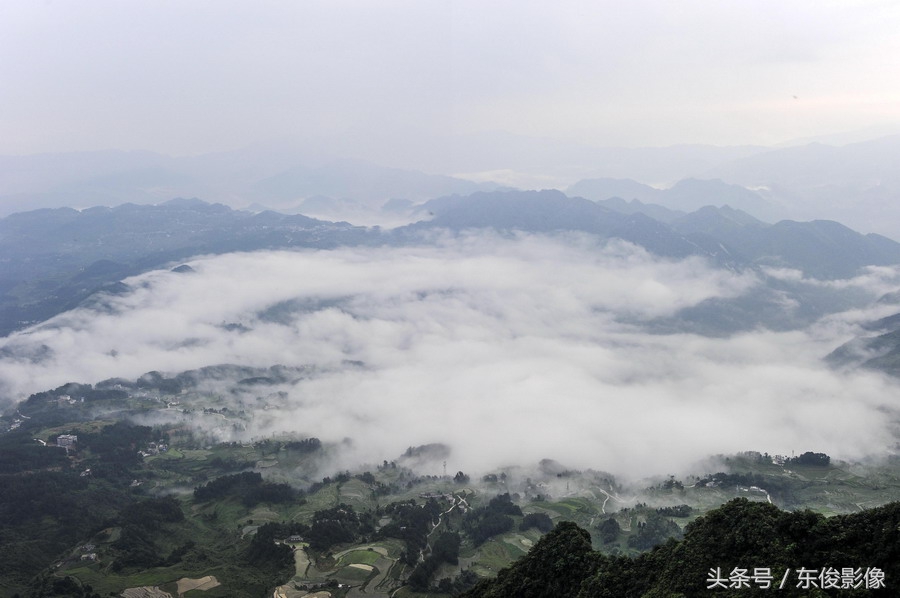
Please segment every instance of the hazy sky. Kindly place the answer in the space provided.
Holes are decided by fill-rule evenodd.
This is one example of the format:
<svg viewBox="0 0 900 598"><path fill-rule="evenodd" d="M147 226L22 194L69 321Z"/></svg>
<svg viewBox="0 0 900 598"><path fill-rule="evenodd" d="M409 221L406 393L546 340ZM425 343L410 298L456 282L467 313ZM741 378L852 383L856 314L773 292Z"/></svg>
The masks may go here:
<svg viewBox="0 0 900 598"><path fill-rule="evenodd" d="M407 1L215 1L5 0L0 6L0 154L97 149L146 149L177 155L230 149L278 138L350 148L370 156L387 146L426 150L448 137L496 131L606 145L665 145L678 143L763 144L900 122L900 4L892 1L847 2L759 0L653 2Z"/></svg>

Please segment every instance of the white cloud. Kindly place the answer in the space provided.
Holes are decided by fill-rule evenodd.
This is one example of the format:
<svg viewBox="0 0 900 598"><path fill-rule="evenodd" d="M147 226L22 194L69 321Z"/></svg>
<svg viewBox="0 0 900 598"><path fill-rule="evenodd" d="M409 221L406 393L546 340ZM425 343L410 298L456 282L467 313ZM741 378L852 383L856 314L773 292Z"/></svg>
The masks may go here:
<svg viewBox="0 0 900 598"><path fill-rule="evenodd" d="M174 373L213 364L317 366L315 374L284 387L287 401L255 414L248 435L294 430L330 441L355 440L347 459L377 461L394 458L410 445L441 441L453 446L450 468L472 470L551 457L572 466L651 474L672 471L709 454L754 449L772 453L811 450L848 458L881 451L890 443L889 423L881 411L897 384L874 373L841 374L827 370L820 359L848 336L850 323L836 315L808 330L783 333L756 331L718 339L688 334L654 335L642 330L641 323L715 297L735 297L761 283L755 276L712 269L701 260L663 261L625 243L600 244L585 237L504 239L487 234L440 240L435 246L234 254L192 260L193 275L158 271L130 279L131 294L109 298L113 312L77 310L3 341L10 353L23 355L45 344L53 354L44 361L6 358L0 362L4 395L18 398L71 381L94 382L111 377L135 378L150 369ZM226 323L239 323L249 330L227 330ZM363 362L363 367L346 367L346 360Z"/></svg>

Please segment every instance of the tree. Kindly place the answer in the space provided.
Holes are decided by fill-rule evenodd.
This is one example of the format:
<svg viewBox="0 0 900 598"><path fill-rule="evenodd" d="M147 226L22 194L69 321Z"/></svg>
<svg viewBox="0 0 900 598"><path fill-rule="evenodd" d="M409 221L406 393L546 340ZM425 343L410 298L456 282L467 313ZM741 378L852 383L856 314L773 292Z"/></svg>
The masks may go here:
<svg viewBox="0 0 900 598"><path fill-rule="evenodd" d="M830 463L830 456L824 453L816 453L807 451L796 457L788 459L787 462L791 464L813 466L828 466Z"/></svg>
<svg viewBox="0 0 900 598"><path fill-rule="evenodd" d="M597 527L600 537L604 544L609 544L615 541L619 536L621 532L621 528L618 522L615 518L608 518L600 523Z"/></svg>
<svg viewBox="0 0 900 598"><path fill-rule="evenodd" d="M655 512L649 513L645 522L640 524L636 533L628 538L628 543L629 547L645 550L662 543L669 537L681 537L681 530L677 525L661 515Z"/></svg>
<svg viewBox="0 0 900 598"><path fill-rule="evenodd" d="M571 522L560 522L552 531L543 537L527 554L510 567L500 571L495 579L483 581L461 596L465 598L505 598L513 596L520 598L545 598L567 596L576 596L583 580L596 569L597 563L603 558L591 550L590 534Z"/></svg>
<svg viewBox="0 0 900 598"><path fill-rule="evenodd" d="M531 513L524 516L519 528L522 532L532 528L536 528L543 533L546 533L553 529L554 525L552 519L545 513Z"/></svg>

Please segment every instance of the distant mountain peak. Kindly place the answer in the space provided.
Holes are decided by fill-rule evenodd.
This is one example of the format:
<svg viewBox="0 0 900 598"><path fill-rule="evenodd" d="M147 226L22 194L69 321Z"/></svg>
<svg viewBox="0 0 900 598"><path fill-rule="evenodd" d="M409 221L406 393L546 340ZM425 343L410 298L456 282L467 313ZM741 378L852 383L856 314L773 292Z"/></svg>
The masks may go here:
<svg viewBox="0 0 900 598"><path fill-rule="evenodd" d="M212 204L195 197L189 198L177 197L164 202L157 205L172 207L184 207L188 208L205 207Z"/></svg>

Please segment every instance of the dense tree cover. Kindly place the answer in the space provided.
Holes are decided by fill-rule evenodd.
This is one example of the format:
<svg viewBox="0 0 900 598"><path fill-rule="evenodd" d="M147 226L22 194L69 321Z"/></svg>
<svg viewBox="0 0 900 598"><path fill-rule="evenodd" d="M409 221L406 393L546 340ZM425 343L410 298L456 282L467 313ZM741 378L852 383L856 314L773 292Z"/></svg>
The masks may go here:
<svg viewBox="0 0 900 598"><path fill-rule="evenodd" d="M423 561L416 565L408 580L409 585L416 591L423 591L428 589L431 579L441 563L445 562L454 565L458 564L459 551L461 543L461 538L459 534L454 532L442 532L437 538L432 547L431 552Z"/></svg>
<svg viewBox="0 0 900 598"><path fill-rule="evenodd" d="M242 470L254 467L255 461L237 459L232 457L230 458L223 458L217 455L207 461L210 468L218 469L225 472Z"/></svg>
<svg viewBox="0 0 900 598"><path fill-rule="evenodd" d="M459 534L455 532L441 532L438 536L432 547L431 555L443 561L452 565L457 565L461 543L461 538Z"/></svg>
<svg viewBox="0 0 900 598"><path fill-rule="evenodd" d="M470 480L470 476L461 471L458 471L453 478L455 483L462 484L467 484Z"/></svg>
<svg viewBox="0 0 900 598"><path fill-rule="evenodd" d="M543 533L546 533L553 529L554 525L552 519L545 513L531 513L524 516L519 528L522 532L532 528L536 528Z"/></svg>
<svg viewBox="0 0 900 598"><path fill-rule="evenodd" d="M269 563L254 559L264 551L236 550L230 541L227 547L191 536L190 526L186 525L181 503L173 497L146 498L127 484L120 484L68 471L39 471L22 475L0 475L0 561L3 565L0 581L0 596L44 597L69 596L86 598L94 595L89 586L78 585L77 580L62 581L46 568L52 561L70 555L73 547L93 538L114 538L103 550L100 559L105 572L130 575L183 562L200 570L219 565L223 566L221 578L237 596L257 596L266 590L274 579L282 577L282 569L275 570ZM276 527L276 532L302 533L306 530L302 524L291 523ZM272 562L284 564L284 558Z"/></svg>
<svg viewBox="0 0 900 598"><path fill-rule="evenodd" d="M254 472L243 472L237 474L222 476L194 489L194 499L198 502L204 502L231 497L238 498L244 506L250 508L262 502L277 503L288 503L301 498L301 492L287 484L264 481L260 473Z"/></svg>
<svg viewBox="0 0 900 598"><path fill-rule="evenodd" d="M322 444L318 438L312 437L297 441L289 441L284 443L284 450L302 453L309 453L321 450Z"/></svg>
<svg viewBox="0 0 900 598"><path fill-rule="evenodd" d="M27 595L32 598L100 598L100 594L96 593L90 585L83 584L76 579L69 576L59 578L45 577L33 583ZM17 593L14 598L18 597Z"/></svg>
<svg viewBox="0 0 900 598"><path fill-rule="evenodd" d="M88 480L70 473L46 472L39 472L26 476L0 476L2 483L2 501L0 501L0 523L4 528L32 520L47 517L64 517L77 503L76 497L88 487Z"/></svg>
<svg viewBox="0 0 900 598"><path fill-rule="evenodd" d="M407 458L425 458L435 460L447 458L450 453L450 448L446 445L439 443L432 443L413 447L411 446L404 451L403 456Z"/></svg>
<svg viewBox="0 0 900 598"><path fill-rule="evenodd" d="M166 524L184 522L184 515L179 503L173 497L163 497L144 500L127 506L119 513L118 522L121 527L120 537L112 545L117 554L111 566L113 571L119 572L126 568L146 569L167 564L168 560L154 539ZM176 550L173 558L179 558Z"/></svg>
<svg viewBox="0 0 900 598"><path fill-rule="evenodd" d="M413 500L392 503L383 508L383 514L391 516L391 522L379 529L376 535L378 537L392 537L406 541L406 549L404 553L404 561L413 566L417 563L420 552L426 547L428 536L442 509L435 499L430 499L422 505L417 505Z"/></svg>
<svg viewBox="0 0 900 598"><path fill-rule="evenodd" d="M270 571L276 573L288 568L292 568L294 561L292 549L287 545L275 542L280 539L281 530L278 524L272 523L267 523L258 528L249 545L243 554L244 559L256 568Z"/></svg>
<svg viewBox="0 0 900 598"><path fill-rule="evenodd" d="M138 388L146 388L159 390L162 393L174 395L178 394L183 390L184 386L183 381L177 377L171 378L166 377L158 371L151 371L138 378L135 384Z"/></svg>
<svg viewBox="0 0 900 598"><path fill-rule="evenodd" d="M242 488L252 488L262 483L262 478L261 474L254 472L243 472L238 474L221 476L201 486L195 488L193 492L193 497L196 502L202 502L224 498L232 494L240 494Z"/></svg>
<svg viewBox="0 0 900 598"><path fill-rule="evenodd" d="M176 523L184 520L184 515L180 505L171 495L163 497L146 499L126 506L120 513L119 518L120 525L137 525L150 529L155 529L166 523Z"/></svg>
<svg viewBox="0 0 900 598"><path fill-rule="evenodd" d="M636 532L628 537L628 546L640 550L646 550L664 542L669 538L677 537L681 537L682 533L678 525L668 519L655 511L648 513L645 521L638 523Z"/></svg>
<svg viewBox="0 0 900 598"><path fill-rule="evenodd" d="M369 471L366 471L353 476L357 479L369 485L371 493L373 497L381 496L385 496L399 492L399 487L394 484L386 484L383 482L378 480L373 473Z"/></svg>
<svg viewBox="0 0 900 598"><path fill-rule="evenodd" d="M148 442L155 440L151 427L134 425L123 421L119 421L106 427L95 433L78 433L78 444L80 449L87 448L93 456L99 458L101 462L119 464L127 466L138 464L141 460L139 452Z"/></svg>
<svg viewBox="0 0 900 598"><path fill-rule="evenodd" d="M678 518L688 517L692 514L693 508L686 504L673 506L656 508L656 512L661 515L667 517L680 517Z"/></svg>
<svg viewBox="0 0 900 598"><path fill-rule="evenodd" d="M271 587L285 583L294 575L294 559L292 550L289 546L276 542L282 535L278 524L268 523L259 528L252 537L248 546L239 552L237 561L226 567L226 573L219 579L228 589L228 595L236 595L236 587L243 589L242 596L271 596Z"/></svg>
<svg viewBox="0 0 900 598"><path fill-rule="evenodd" d="M0 594L10 595L23 589L32 578L47 565L49 555L57 555L84 537L88 537L100 529L126 505L135 499L128 490L113 486L102 480L93 480L68 471L39 471L33 473L14 475L0 475L0 560L3 564L0 580Z"/></svg>
<svg viewBox="0 0 900 598"><path fill-rule="evenodd" d="M305 536L313 550L324 551L336 544L354 542L360 534L368 534L374 532L374 523L370 513L359 514L351 506L342 503L335 507L314 512L311 525Z"/></svg>
<svg viewBox="0 0 900 598"><path fill-rule="evenodd" d="M522 516L521 508L513 503L508 492L492 498L487 506L474 509L467 514L463 521L463 529L468 535L476 546L481 544L491 537L512 530L515 524L511 516Z"/></svg>
<svg viewBox="0 0 900 598"><path fill-rule="evenodd" d="M78 399L99 400L106 396L87 385L67 384L51 392L32 397L23 408L33 413L20 430L0 435L0 468L4 473L0 473L0 561L3 565L0 581L0 593L12 594L23 589L54 557L78 542L117 522L130 505L140 498L130 486L141 464L138 449L153 437L152 428L121 422L106 426L95 432L79 431L77 457L67 457L65 450L52 446L43 446L29 438L39 428L54 424L59 413L70 411L59 407L55 399L65 394ZM54 584L41 582L40 588L29 590L32 595L55 595ZM71 470L72 458L80 459L78 471L91 470L91 476L82 476Z"/></svg>
<svg viewBox="0 0 900 598"><path fill-rule="evenodd" d="M129 524L122 527L118 539L110 545L116 551L116 555L111 565L111 571L121 573L127 569L136 571L144 570L163 565L165 560L159 547L154 540L154 531L138 525Z"/></svg>
<svg viewBox="0 0 900 598"><path fill-rule="evenodd" d="M589 533L570 522L561 522L546 535L522 558L511 567L501 570L495 579L480 582L463 596L469 598L506 598L514 596L518 598L551 598L577 596L583 580L595 570L600 556L592 551Z"/></svg>
<svg viewBox="0 0 900 598"><path fill-rule="evenodd" d="M830 457L826 454L807 451L796 457L790 458L786 462L790 464L812 466L828 466L830 463Z"/></svg>
<svg viewBox="0 0 900 598"><path fill-rule="evenodd" d="M513 502L509 493L504 493L493 497L489 502L486 508L486 512L517 516L522 516L521 508Z"/></svg>
<svg viewBox="0 0 900 598"><path fill-rule="evenodd" d="M682 541L671 540L636 557L607 556L591 551L589 534L570 523L562 523L539 541L526 557L500 572L495 580L484 581L464 595L468 598L511 596L577 596L583 598L664 598L715 595L763 596L773 592L786 596L894 596L900 579L900 502L862 512L828 519L810 511L786 512L768 503L736 499L688 524ZM881 570L885 587L840 588L840 571L855 572L857 583L863 580L864 571ZM810 583L801 576L801 570L822 573ZM839 586L822 588L823 579L829 579ZM785 576L785 587L776 590ZM770 588L765 588L768 572Z"/></svg>
<svg viewBox="0 0 900 598"><path fill-rule="evenodd" d="M621 527L615 518L610 517L604 520L597 525L597 530L601 539L604 544L609 544L617 540L621 532Z"/></svg>
<svg viewBox="0 0 900 598"><path fill-rule="evenodd" d="M53 446L45 446L35 441L27 431L17 431L0 435L0 474L8 474L52 468L68 468L69 465L65 449Z"/></svg>
<svg viewBox="0 0 900 598"><path fill-rule="evenodd" d="M674 476L670 476L668 479L659 486L661 489L668 490L683 490L684 486L682 482L674 478Z"/></svg>

